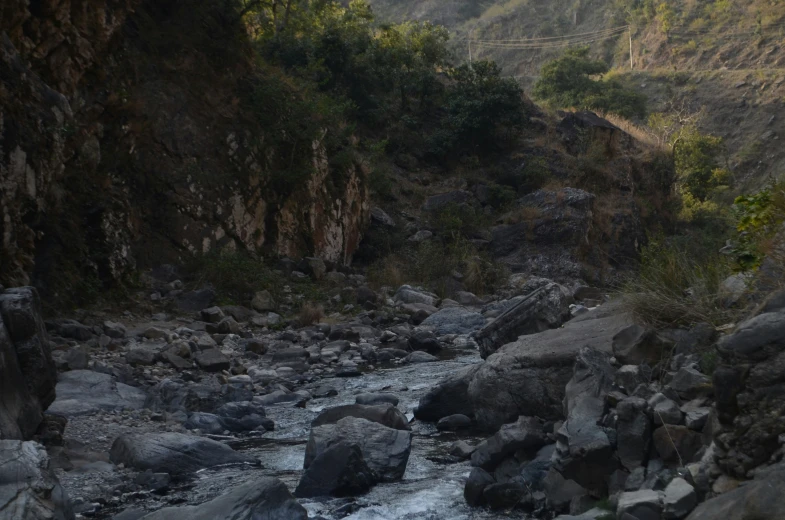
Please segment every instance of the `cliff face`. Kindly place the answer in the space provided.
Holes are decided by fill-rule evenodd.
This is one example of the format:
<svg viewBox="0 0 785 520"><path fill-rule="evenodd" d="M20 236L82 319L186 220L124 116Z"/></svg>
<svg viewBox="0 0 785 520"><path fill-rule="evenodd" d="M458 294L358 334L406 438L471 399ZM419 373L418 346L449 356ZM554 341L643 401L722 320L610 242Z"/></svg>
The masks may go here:
<svg viewBox="0 0 785 520"><path fill-rule="evenodd" d="M369 217L369 200L363 168L354 159L331 165L331 151L320 138L297 143L292 151L307 164L305 175L284 185L275 181L276 135L247 110L246 92L266 82L266 72L252 61L240 22L225 5L198 0L158 2L91 0L29 2L14 0L0 7L0 192L2 247L0 254L0 283L16 285L32 282L53 293L74 290L76 280L97 282L121 278L134 269L165 261L182 261L190 255L224 249L297 255L313 254L338 263L349 263Z"/></svg>

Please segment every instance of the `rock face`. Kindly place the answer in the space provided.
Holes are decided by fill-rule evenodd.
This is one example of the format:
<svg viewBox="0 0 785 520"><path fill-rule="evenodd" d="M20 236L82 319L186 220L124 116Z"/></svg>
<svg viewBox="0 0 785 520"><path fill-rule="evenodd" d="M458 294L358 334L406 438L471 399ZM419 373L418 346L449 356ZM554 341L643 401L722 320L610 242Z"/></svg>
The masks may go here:
<svg viewBox="0 0 785 520"><path fill-rule="evenodd" d="M307 520L308 516L305 508L298 504L285 485L276 478L268 477L263 477L242 485L208 502L195 506L173 507L163 508L140 518L144 520L255 520L259 519L270 520Z"/></svg>
<svg viewBox="0 0 785 520"><path fill-rule="evenodd" d="M225 444L196 436L168 432L160 433L123 435L117 438L113 444L110 453L110 460L116 464L122 463L135 469L174 474L183 474L222 464L230 463L255 462L252 458L234 451Z"/></svg>
<svg viewBox="0 0 785 520"><path fill-rule="evenodd" d="M15 0L0 7L0 73L4 87L0 92L3 122L0 128L0 169L4 183L0 199L0 284L21 285L28 283L33 272L53 291L69 289L73 277L119 278L139 266L147 266L180 257L183 252L200 253L223 249L261 251L262 247L290 257L316 255L332 262L348 264L370 219L370 201L362 167L354 162L333 168L325 141L312 138L297 151L306 175L293 186L282 186L271 179L279 156L292 157L286 144L259 150L253 138L266 132L254 118L235 117L249 101L243 89L260 82L259 72L237 59L232 74L226 74L227 61L243 53L235 48L242 26L232 21L221 34L227 50L217 61L198 46L188 46L189 59L202 63L198 75L185 65L171 76L157 73L159 61L169 59L146 45L137 30L123 31L127 24L178 25L177 33L193 32L205 17L226 17L217 4L198 15L190 2L177 4L171 9L158 9L139 0L47 0L34 6ZM215 110L206 111L199 90L225 91L225 97L215 98ZM113 81L87 82L85 78L94 66ZM112 157L122 157L122 168L115 167ZM215 113L225 114L221 124L216 123ZM103 195L99 204L93 195L99 190ZM141 75L129 72L136 68L147 71ZM100 110L72 108L100 106ZM173 40L161 45L176 48Z"/></svg>
<svg viewBox="0 0 785 520"><path fill-rule="evenodd" d="M25 442L14 440L0 440L0 517L11 519L38 520L72 520L74 516L69 500L54 474L49 468L49 459L44 447L34 442Z"/></svg>
<svg viewBox="0 0 785 520"><path fill-rule="evenodd" d="M532 334L550 329L557 328L570 318L569 304L572 303L572 297L566 288L558 284L551 282L546 284L525 296L477 333L476 339L480 347L481 357L486 358L504 344L517 340L519 336L526 334Z"/></svg>
<svg viewBox="0 0 785 520"><path fill-rule="evenodd" d="M352 417L345 417L334 424L312 427L305 453L304 467L307 471L313 462L331 446L342 441L357 445L362 453L362 457L375 476L375 482L389 482L399 480L403 477L410 453L412 434L407 431L393 429L365 419Z"/></svg>
<svg viewBox="0 0 785 520"><path fill-rule="evenodd" d="M782 387L785 382L785 312L780 311L760 314L740 324L734 333L721 339L717 346L723 364L715 371L713 384L716 396L716 407L720 421L727 426L727 431L718 435L715 440L723 451L717 462L724 471L738 478L746 478L747 472L766 462L781 444L780 438L785 432L785 424L781 419L785 411L785 392Z"/></svg>
<svg viewBox="0 0 785 520"><path fill-rule="evenodd" d="M572 377L575 360L582 347L591 347L601 352L610 353L613 336L621 329L631 324L633 320L616 301L570 321L563 328L520 337L518 341L503 346L483 363L440 384L422 398L415 415L422 420L437 420L456 413L473 416L480 428L493 431L502 425L516 420L521 415L540 417L544 419L557 419L565 417L562 402L565 396L565 387Z"/></svg>
<svg viewBox="0 0 785 520"><path fill-rule="evenodd" d="M55 366L50 353L49 342L40 312L40 303L35 289L28 287L10 289L0 293L0 394L2 398L0 409L0 439L29 439L35 432L42 419L42 413L55 400L55 388L57 377Z"/></svg>

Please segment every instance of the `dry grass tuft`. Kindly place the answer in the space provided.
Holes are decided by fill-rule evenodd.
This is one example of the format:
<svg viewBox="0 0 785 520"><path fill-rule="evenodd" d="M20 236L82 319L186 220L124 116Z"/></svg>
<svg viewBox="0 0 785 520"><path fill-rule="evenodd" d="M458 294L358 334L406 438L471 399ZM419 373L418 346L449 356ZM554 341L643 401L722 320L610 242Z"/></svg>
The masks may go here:
<svg viewBox="0 0 785 520"><path fill-rule="evenodd" d="M659 142L652 132L648 127L639 125L620 116L613 114L596 111L597 115L605 119L625 132L635 138L638 142L643 144L650 148L665 152L669 152L668 147L663 143Z"/></svg>
<svg viewBox="0 0 785 520"><path fill-rule="evenodd" d="M298 314L298 322L301 327L315 324L320 322L324 317L324 309L322 305L311 302L305 302L302 306Z"/></svg>

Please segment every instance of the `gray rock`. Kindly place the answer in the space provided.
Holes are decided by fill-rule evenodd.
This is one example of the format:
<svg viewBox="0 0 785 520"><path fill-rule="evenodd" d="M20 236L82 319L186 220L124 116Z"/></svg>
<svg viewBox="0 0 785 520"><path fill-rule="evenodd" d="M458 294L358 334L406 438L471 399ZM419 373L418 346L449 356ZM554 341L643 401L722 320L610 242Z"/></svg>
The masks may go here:
<svg viewBox="0 0 785 520"><path fill-rule="evenodd" d="M483 493L486 487L487 487L495 482L494 478L486 471L475 466L471 472L466 482L464 489L464 497L468 505L474 507L482 505L484 502L484 498Z"/></svg>
<svg viewBox="0 0 785 520"><path fill-rule="evenodd" d="M251 306L257 311L262 312L268 312L276 310L276 304L272 296L269 291L263 290L255 293L253 298L251 302Z"/></svg>
<svg viewBox="0 0 785 520"><path fill-rule="evenodd" d="M459 370L445 380L438 384L421 398L418 406L414 411L414 415L418 420L435 422L444 417L456 414L473 415L472 408L468 394L468 386L473 376L481 365L475 364Z"/></svg>
<svg viewBox="0 0 785 520"><path fill-rule="evenodd" d="M519 415L537 416L553 420L563 418L563 401L567 384L573 376L575 359L582 348L588 347L607 353L611 352L611 340L616 333L630 324L631 318L619 302L611 302L586 315L573 319L561 328L521 337L518 341L504 346L491 356L468 377L467 393L469 405L451 413L462 413L474 417L479 427L486 430L494 430L502 424L516 420ZM436 389L426 397L435 400L440 389Z"/></svg>
<svg viewBox="0 0 785 520"><path fill-rule="evenodd" d="M188 418L184 425L185 428L189 430L199 430L203 433L217 435L223 434L227 428L221 417L210 413L200 412L193 412Z"/></svg>
<svg viewBox="0 0 785 520"><path fill-rule="evenodd" d="M664 490L663 507L663 518L669 520L679 520L686 517L696 506L698 502L696 491L688 482L681 478L674 478Z"/></svg>
<svg viewBox="0 0 785 520"><path fill-rule="evenodd" d="M652 490L643 490L639 491L622 493L619 498L616 513L618 518L624 518L627 514L634 519L641 520L660 520L660 514L662 510L662 497L660 493Z"/></svg>
<svg viewBox="0 0 785 520"><path fill-rule="evenodd" d="M360 418L383 425L390 428L402 430L411 430L407 420L403 413L390 403L386 403L378 405L365 405L355 404L343 405L327 409L320 413L311 423L311 428L328 424L334 424L343 418L350 417Z"/></svg>
<svg viewBox="0 0 785 520"><path fill-rule="evenodd" d="M355 400L356 404L365 405L379 405L388 403L394 406L398 405L399 399L396 395L387 393L366 393L357 395Z"/></svg>
<svg viewBox="0 0 785 520"><path fill-rule="evenodd" d="M126 352L125 357L126 363L132 366L147 366L155 364L158 358L158 353L151 349L142 347L138 347L130 349Z"/></svg>
<svg viewBox="0 0 785 520"><path fill-rule="evenodd" d="M700 504L687 518L687 520L781 520L785 506L785 472L779 471L762 477L718 496Z"/></svg>
<svg viewBox="0 0 785 520"><path fill-rule="evenodd" d="M438 301L438 297L435 295L421 290L417 290L408 285L402 285L396 292L393 299L398 302L410 304L423 304L435 307Z"/></svg>
<svg viewBox="0 0 785 520"><path fill-rule="evenodd" d="M541 423L537 418L521 416L515 423L503 425L496 434L477 445L471 458L473 466L477 466L489 471L493 470L506 458L521 450L536 451L548 442Z"/></svg>
<svg viewBox="0 0 785 520"><path fill-rule="evenodd" d="M618 403L616 410L618 419L616 428L617 440L617 454L622 465L628 470L632 471L646 463L651 443L651 421L647 412L648 404L644 399L637 397L630 397Z"/></svg>
<svg viewBox="0 0 785 520"><path fill-rule="evenodd" d="M185 311L196 312L209 307L213 305L216 295L212 289L206 288L201 290L182 292L175 299L176 305L180 310Z"/></svg>
<svg viewBox="0 0 785 520"><path fill-rule="evenodd" d="M258 477L252 481L237 487L226 493L208 502L194 506L166 507L145 516L141 520L308 520L308 514L304 507L299 505L283 483L274 477Z"/></svg>
<svg viewBox="0 0 785 520"><path fill-rule="evenodd" d="M485 502L491 509L498 510L511 510L515 508L530 508L531 502L531 495L527 488L521 483L514 481L508 482L496 482L485 487L483 491L483 498Z"/></svg>
<svg viewBox="0 0 785 520"><path fill-rule="evenodd" d="M648 381L648 377L644 373L640 365L623 365L616 372L615 379L615 383L629 395L640 385Z"/></svg>
<svg viewBox="0 0 785 520"><path fill-rule="evenodd" d="M628 365L638 365L646 363L652 366L660 361L667 350L669 345L654 330L636 323L622 329L614 336L612 346L613 354L619 362Z"/></svg>
<svg viewBox="0 0 785 520"><path fill-rule="evenodd" d="M434 333L428 330L418 330L409 337L408 341L408 345L411 350L418 351L426 351L431 353L435 353L440 351L442 347L434 335Z"/></svg>
<svg viewBox="0 0 785 520"><path fill-rule="evenodd" d="M15 440L0 440L0 517L10 520L74 520L74 513L66 493L54 473L49 467L49 459L45 448L38 443Z"/></svg>
<svg viewBox="0 0 785 520"><path fill-rule="evenodd" d="M470 458L475 448L467 443L468 442L460 440L453 443L450 448L450 454L459 458L463 460Z"/></svg>
<svg viewBox="0 0 785 520"><path fill-rule="evenodd" d="M463 291L457 291L454 296L455 300L461 305L476 306L480 306L484 304L484 301L471 292Z"/></svg>
<svg viewBox="0 0 785 520"><path fill-rule="evenodd" d="M437 424L437 429L441 431L457 431L471 427L472 422L470 418L462 414L450 415L439 420Z"/></svg>
<svg viewBox="0 0 785 520"><path fill-rule="evenodd" d="M438 358L426 352L419 351L415 351L408 355L403 359L404 362L414 364L421 363L425 363L438 361Z"/></svg>
<svg viewBox="0 0 785 520"><path fill-rule="evenodd" d="M116 382L115 378L107 374L85 370L77 370L60 374L57 386L57 400L48 408L49 413L68 417L73 416L92 414L101 411L117 411L142 408L147 397L143 390Z"/></svg>
<svg viewBox="0 0 785 520"><path fill-rule="evenodd" d="M127 329L123 324L115 322L109 321L104 321L103 326L104 334L111 338L117 339L121 339L125 337L127 333Z"/></svg>
<svg viewBox="0 0 785 520"><path fill-rule="evenodd" d="M482 328L485 324L485 318L480 314L461 307L450 307L443 308L426 318L421 324L421 326L431 328L437 335L458 334L469 334Z"/></svg>
<svg viewBox="0 0 785 520"><path fill-rule="evenodd" d="M582 348L576 357L572 377L565 387L565 414L569 415L578 399L588 396L604 399L606 394L612 390L615 377L615 369L610 365L609 354L590 348Z"/></svg>
<svg viewBox="0 0 785 520"><path fill-rule="evenodd" d="M691 430L700 431L704 428L709 417L711 409L707 407L702 407L685 412L685 420L684 424Z"/></svg>
<svg viewBox="0 0 785 520"><path fill-rule="evenodd" d="M567 479L573 480L583 487L601 495L605 492L606 481L617 467L613 459L613 448L606 432L598 424L604 413L604 400L590 395L577 397L568 417L557 433L557 449L558 459L555 463L555 467Z"/></svg>
<svg viewBox="0 0 785 520"><path fill-rule="evenodd" d="M175 475L190 473L221 464L236 463L256 463L255 459L244 454L238 453L225 444L196 436L170 432L163 433L131 434L122 435L115 440L110 451L110 460L116 464L122 464L138 470L150 470L154 472L163 472Z"/></svg>
<svg viewBox="0 0 785 520"><path fill-rule="evenodd" d="M429 240L433 237L433 233L428 230L420 230L406 240L417 243L423 242Z"/></svg>
<svg viewBox="0 0 785 520"><path fill-rule="evenodd" d="M224 318L216 324L208 323L205 326L205 331L211 334L239 334L241 331L241 327L234 317L230 316Z"/></svg>
<svg viewBox="0 0 785 520"><path fill-rule="evenodd" d="M661 393L657 393L648 400L648 404L652 409L652 417L655 425L669 424L674 425L682 424L683 415L678 404L671 400Z"/></svg>
<svg viewBox="0 0 785 520"><path fill-rule="evenodd" d="M571 317L569 307L572 302L572 296L566 288L558 284L550 282L522 298L506 310L493 321L482 327L476 335L476 339L480 347L481 357L486 358L504 344L515 341L521 335L532 334L555 328L561 325Z"/></svg>
<svg viewBox="0 0 785 520"><path fill-rule="evenodd" d="M549 508L558 512L567 510L571 502L575 499L587 495L587 490L571 479L565 479L556 469L550 468L543 480L542 486L546 496L546 503Z"/></svg>
<svg viewBox="0 0 785 520"><path fill-rule="evenodd" d="M218 323L225 318L225 314L221 308L216 306L215 306L200 310L201 319L205 322L214 324Z"/></svg>
<svg viewBox="0 0 785 520"><path fill-rule="evenodd" d="M230 359L219 350L214 348L210 348L196 353L194 357L197 365L204 370L210 372L218 372L230 369Z"/></svg>
<svg viewBox="0 0 785 520"><path fill-rule="evenodd" d="M359 446L364 460L380 482L389 482L399 480L403 477L410 454L412 434L407 431L390 428L365 419L353 417L346 417L333 424L327 424L320 426L312 427L306 448L304 464L304 469L308 469L316 458L334 444L343 441Z"/></svg>
<svg viewBox="0 0 785 520"><path fill-rule="evenodd" d="M395 222L385 211L378 207L372 207L370 213L372 222L375 223L381 224L381 225L394 228L396 226Z"/></svg>
<svg viewBox="0 0 785 520"><path fill-rule="evenodd" d="M674 375L668 386L675 391L683 399L694 399L701 396L711 395L713 392L711 381L708 377L701 373L693 367L683 367Z"/></svg>
<svg viewBox="0 0 785 520"><path fill-rule="evenodd" d="M375 475L365 462L359 446L342 441L331 445L316 457L304 472L295 491L295 496L302 498L325 496L351 496L366 493L376 482Z"/></svg>
<svg viewBox="0 0 785 520"><path fill-rule="evenodd" d="M670 425L666 424L656 429L653 434L653 440L655 449L662 459L667 462L677 462L683 465L694 461L696 456L703 446L703 440L700 433L690 430L685 426Z"/></svg>
<svg viewBox="0 0 785 520"><path fill-rule="evenodd" d="M0 291L0 394L2 398L0 409L0 438L11 439L26 439L31 437L35 432L42 419L42 412L55 400L55 387L57 383L57 371L51 355L49 340L40 311L40 303L37 292L31 286Z"/></svg>

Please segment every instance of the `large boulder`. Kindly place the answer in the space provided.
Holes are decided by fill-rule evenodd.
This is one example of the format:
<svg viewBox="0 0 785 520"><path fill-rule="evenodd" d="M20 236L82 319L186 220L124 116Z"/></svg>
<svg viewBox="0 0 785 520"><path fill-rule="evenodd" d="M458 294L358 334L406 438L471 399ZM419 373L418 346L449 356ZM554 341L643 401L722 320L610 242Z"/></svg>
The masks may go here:
<svg viewBox="0 0 785 520"><path fill-rule="evenodd" d="M115 440L110 451L110 460L116 464L122 463L137 470L181 474L191 473L201 469L229 463L255 463L255 459L235 451L225 444L201 437L171 432L163 433L135 434L122 435Z"/></svg>
<svg viewBox="0 0 785 520"><path fill-rule="evenodd" d="M401 430L411 430L407 420L403 413L393 405L388 403L374 405L351 404L339 406L325 410L314 419L311 424L311 428L329 424L335 424L340 420L347 417L353 417L365 419L380 424L389 428Z"/></svg>
<svg viewBox="0 0 785 520"><path fill-rule="evenodd" d="M473 416L472 407L469 399L468 387L471 380L481 365L472 365L458 371L448 378L438 384L421 398L417 407L414 411L414 415L418 420L435 422L445 417L457 414Z"/></svg>
<svg viewBox="0 0 785 520"><path fill-rule="evenodd" d="M287 488L280 480L272 477L261 477L238 487L208 502L193 506L170 507L164 508L144 516L139 520L308 520L307 511L296 501Z"/></svg>
<svg viewBox="0 0 785 520"><path fill-rule="evenodd" d="M617 455L622 465L630 471L642 466L647 463L651 442L652 422L647 412L648 408L647 401L639 397L629 397L619 402L616 408L617 416L616 434L617 438Z"/></svg>
<svg viewBox="0 0 785 520"><path fill-rule="evenodd" d="M473 415L479 427L488 430L495 430L503 424L514 421L521 415L536 416L546 419L560 419L564 417L563 402L566 386L574 374L575 360L582 348L588 347L604 353L610 353L613 336L621 329L632 323L632 318L625 310L620 301L615 301L602 306L596 310L569 321L561 328L520 337L518 341L504 346L492 355L469 376L458 376L462 384L468 379L466 390L469 406L450 412ZM445 384L425 396L431 402L440 402L447 399L442 390L463 387L455 382Z"/></svg>
<svg viewBox="0 0 785 520"><path fill-rule="evenodd" d="M686 520L780 520L785 510L785 470L770 472L751 482L709 500L701 504L688 516Z"/></svg>
<svg viewBox="0 0 785 520"><path fill-rule="evenodd" d="M0 440L0 517L5 519L34 520L72 520L74 516L68 497L53 472L49 467L49 460L45 447L34 442L24 442L17 440Z"/></svg>
<svg viewBox="0 0 785 520"><path fill-rule="evenodd" d="M325 496L349 496L361 494L369 490L375 482L375 475L365 462L361 449L357 445L342 441L331 445L316 457L304 472L295 491L296 496L302 498Z"/></svg>
<svg viewBox="0 0 785 520"><path fill-rule="evenodd" d="M485 325L476 335L476 339L480 347L481 357L486 358L504 344L515 341L520 336L526 334L532 334L559 327L570 318L569 304L573 301L570 291L566 288L554 282L548 282L520 299L489 324Z"/></svg>
<svg viewBox="0 0 785 520"><path fill-rule="evenodd" d="M748 472L768 460L781 445L780 439L785 433L785 423L782 419L785 408L785 312L780 310L760 314L740 324L734 333L724 337L718 342L717 347L722 365L715 371L713 387L719 419L723 422L727 430L715 439L723 450L722 456L717 460L720 467L737 478L745 478ZM694 376L690 378L700 383Z"/></svg>
<svg viewBox="0 0 785 520"><path fill-rule="evenodd" d="M544 432L542 423L534 417L521 417L514 423L502 426L496 434L477 445L471 457L472 465L480 467L488 471L495 469L504 459L519 452L528 451L534 453L546 444L548 440Z"/></svg>
<svg viewBox="0 0 785 520"><path fill-rule="evenodd" d="M385 426L365 419L353 417L346 417L333 424L312 427L306 448L304 464L304 469L308 469L317 458L331 446L341 441L357 445L362 453L362 457L375 476L375 481L387 482L399 480L403 477L410 454L412 436L411 432L389 428Z"/></svg>
<svg viewBox="0 0 785 520"><path fill-rule="evenodd" d="M141 389L117 382L114 377L108 374L85 370L75 370L60 374L57 386L57 398L48 411L54 414L69 417L96 413L137 409L142 408L147 398L146 393Z"/></svg>
<svg viewBox="0 0 785 520"><path fill-rule="evenodd" d="M565 397L564 401L565 415L569 415L578 399L587 396L604 399L605 395L612 390L615 377L615 369L610 365L609 354L589 347L580 350L576 358L572 377L565 387Z"/></svg>
<svg viewBox="0 0 785 520"><path fill-rule="evenodd" d="M30 287L21 287L0 292L0 394L2 398L0 409L0 439L28 439L34 434L43 417L43 411L55 400L55 388L57 381L57 372L50 352L49 341L41 315L39 299L36 290Z"/></svg>

